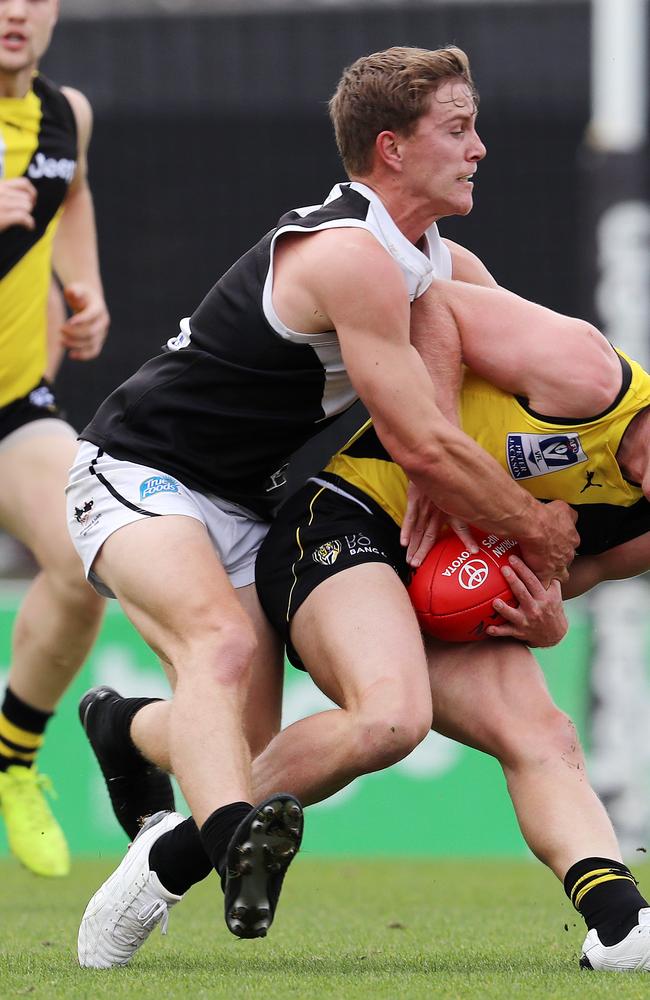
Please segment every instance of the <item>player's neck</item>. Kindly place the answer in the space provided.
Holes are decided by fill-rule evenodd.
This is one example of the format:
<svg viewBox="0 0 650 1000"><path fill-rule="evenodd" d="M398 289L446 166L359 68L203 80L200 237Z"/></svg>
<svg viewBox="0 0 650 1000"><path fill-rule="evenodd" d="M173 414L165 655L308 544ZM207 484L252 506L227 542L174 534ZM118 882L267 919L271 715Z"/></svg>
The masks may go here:
<svg viewBox="0 0 650 1000"><path fill-rule="evenodd" d="M0 98L9 98L20 99L26 96L31 87L33 74L37 67L31 65L17 71L11 71L5 70L0 67Z"/></svg>
<svg viewBox="0 0 650 1000"><path fill-rule="evenodd" d="M421 249L424 234L438 217L432 214L429 199L423 199L418 203L414 198L406 196L399 186L397 179L391 175L381 175L376 172L366 176L352 178L372 189L381 201L397 227L408 240Z"/></svg>

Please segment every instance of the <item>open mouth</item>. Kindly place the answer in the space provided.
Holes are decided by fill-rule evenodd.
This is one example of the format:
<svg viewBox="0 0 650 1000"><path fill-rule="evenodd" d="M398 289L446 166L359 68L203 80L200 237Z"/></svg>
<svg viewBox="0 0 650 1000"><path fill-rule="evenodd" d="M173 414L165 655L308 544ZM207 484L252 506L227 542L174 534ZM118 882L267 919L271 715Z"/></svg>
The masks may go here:
<svg viewBox="0 0 650 1000"><path fill-rule="evenodd" d="M1 36L3 45L8 48L21 48L27 41L26 36L16 31L10 31L5 33Z"/></svg>

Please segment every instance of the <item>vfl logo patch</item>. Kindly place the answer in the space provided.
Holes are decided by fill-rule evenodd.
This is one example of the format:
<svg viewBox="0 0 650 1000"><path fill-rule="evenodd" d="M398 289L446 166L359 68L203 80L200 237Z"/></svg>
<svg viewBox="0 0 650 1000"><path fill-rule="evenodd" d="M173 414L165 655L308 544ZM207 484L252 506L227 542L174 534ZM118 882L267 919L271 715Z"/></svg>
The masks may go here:
<svg viewBox="0 0 650 1000"><path fill-rule="evenodd" d="M578 433L569 432L562 434L508 434L506 442L506 455L508 467L513 478L517 480L541 476L559 471L587 461L588 457L584 451Z"/></svg>
<svg viewBox="0 0 650 1000"><path fill-rule="evenodd" d="M332 540L323 544L313 552L313 560L326 566L330 566L334 564L341 551L341 543L337 540Z"/></svg>
<svg viewBox="0 0 650 1000"><path fill-rule="evenodd" d="M141 501L160 493L180 493L179 484L173 478L166 476L153 476L143 481L140 485L139 492Z"/></svg>

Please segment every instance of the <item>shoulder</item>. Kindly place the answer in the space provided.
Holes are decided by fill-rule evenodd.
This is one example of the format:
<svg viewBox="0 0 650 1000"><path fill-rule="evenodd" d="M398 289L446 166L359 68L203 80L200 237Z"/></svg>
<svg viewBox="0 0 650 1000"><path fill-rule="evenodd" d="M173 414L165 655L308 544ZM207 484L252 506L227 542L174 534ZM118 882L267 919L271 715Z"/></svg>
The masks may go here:
<svg viewBox="0 0 650 1000"><path fill-rule="evenodd" d="M85 150L88 144L92 128L93 115L90 103L84 94L80 91L74 88L64 86L60 88L72 108L78 131L80 148Z"/></svg>
<svg viewBox="0 0 650 1000"><path fill-rule="evenodd" d="M443 242L449 250L452 260L452 275L453 279L490 287L496 287L497 283L485 265L478 256L463 246L443 237Z"/></svg>

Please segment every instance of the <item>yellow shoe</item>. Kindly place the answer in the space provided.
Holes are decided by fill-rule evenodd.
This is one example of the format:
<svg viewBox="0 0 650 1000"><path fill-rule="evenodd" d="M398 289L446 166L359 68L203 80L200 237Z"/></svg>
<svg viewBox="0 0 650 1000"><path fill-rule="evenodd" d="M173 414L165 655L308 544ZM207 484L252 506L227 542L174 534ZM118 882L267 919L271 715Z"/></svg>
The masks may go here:
<svg viewBox="0 0 650 1000"><path fill-rule="evenodd" d="M45 797L45 792L52 793L52 786L49 778L38 773L35 767L11 766L4 772L0 772L0 809L4 817L10 850L22 864L37 875L54 877L67 875L70 870L70 858L68 846L63 833L51 811Z"/></svg>

